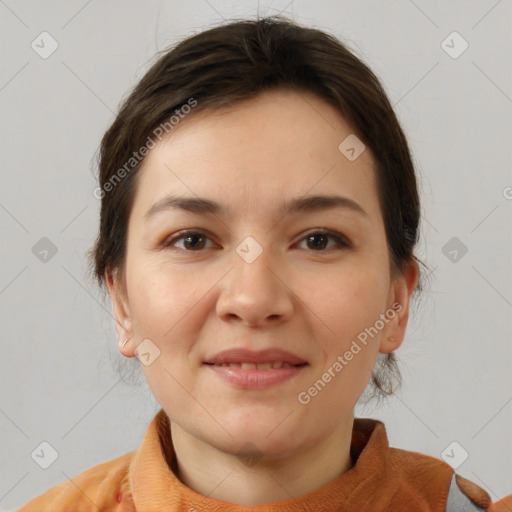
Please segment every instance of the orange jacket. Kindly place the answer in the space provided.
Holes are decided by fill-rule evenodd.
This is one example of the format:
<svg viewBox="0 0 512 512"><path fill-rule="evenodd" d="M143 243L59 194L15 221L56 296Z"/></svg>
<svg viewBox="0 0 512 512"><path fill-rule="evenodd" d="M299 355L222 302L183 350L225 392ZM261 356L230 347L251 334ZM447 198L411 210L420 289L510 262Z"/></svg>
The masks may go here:
<svg viewBox="0 0 512 512"><path fill-rule="evenodd" d="M351 469L332 482L313 492L290 500L266 506L250 507L235 505L202 496L184 485L171 470L172 448L168 418L162 408L151 422L139 448L135 451L88 469L69 481L57 485L20 508L18 512L227 512L294 512L301 511L324 512L377 512L382 511L445 512L450 484L456 481L464 499L468 497L483 510L491 512L508 512L512 510L512 495L493 506L486 491L469 481L455 474L448 464L439 459L418 453L389 447L385 426L379 420L355 418L351 447L351 455L355 464Z"/></svg>

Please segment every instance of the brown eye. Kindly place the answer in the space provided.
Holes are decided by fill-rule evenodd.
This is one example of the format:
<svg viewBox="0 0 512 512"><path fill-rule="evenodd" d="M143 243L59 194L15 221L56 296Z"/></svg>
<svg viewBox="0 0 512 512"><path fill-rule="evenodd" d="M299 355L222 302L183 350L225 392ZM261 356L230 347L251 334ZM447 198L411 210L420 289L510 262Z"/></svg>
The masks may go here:
<svg viewBox="0 0 512 512"><path fill-rule="evenodd" d="M184 242L184 246L188 249L196 250L198 249L202 249L204 246L205 237L199 234L192 234L190 235L185 236L187 237L183 237Z"/></svg>
<svg viewBox="0 0 512 512"><path fill-rule="evenodd" d="M348 248L350 245L346 242L344 238L337 233L329 231L316 231L318 232L313 232L304 237L301 241L306 241L307 245L307 248L317 252L323 252L327 247L327 250L332 249ZM331 240L334 242L334 246L328 247L329 242Z"/></svg>
<svg viewBox="0 0 512 512"><path fill-rule="evenodd" d="M188 232L183 232L179 235L165 241L163 245L164 247L168 247L182 249L191 252L195 251L199 251L205 248L206 241L211 239L207 236L201 232L195 231L186 231ZM181 248L176 243L182 241L183 241Z"/></svg>
<svg viewBox="0 0 512 512"><path fill-rule="evenodd" d="M324 234L313 234L315 235L310 235L307 237L307 241L309 245L309 247L316 250L319 249L325 249L325 248L328 244L329 238L330 237Z"/></svg>

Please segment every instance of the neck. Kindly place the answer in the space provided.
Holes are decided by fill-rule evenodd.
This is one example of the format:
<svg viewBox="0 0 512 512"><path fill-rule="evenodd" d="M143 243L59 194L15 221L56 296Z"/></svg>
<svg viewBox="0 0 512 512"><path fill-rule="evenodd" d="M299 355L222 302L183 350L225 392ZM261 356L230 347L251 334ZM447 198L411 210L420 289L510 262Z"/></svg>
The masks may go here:
<svg viewBox="0 0 512 512"><path fill-rule="evenodd" d="M171 422L171 435L175 454L178 478L187 486L201 495L233 504L247 506L261 506L288 500L313 492L336 479L352 467L350 450L353 422L353 417L349 416L329 437L314 445L301 448L290 456L278 459L271 459L262 454L260 459L252 465L241 463L239 456L223 451L191 435L175 424Z"/></svg>

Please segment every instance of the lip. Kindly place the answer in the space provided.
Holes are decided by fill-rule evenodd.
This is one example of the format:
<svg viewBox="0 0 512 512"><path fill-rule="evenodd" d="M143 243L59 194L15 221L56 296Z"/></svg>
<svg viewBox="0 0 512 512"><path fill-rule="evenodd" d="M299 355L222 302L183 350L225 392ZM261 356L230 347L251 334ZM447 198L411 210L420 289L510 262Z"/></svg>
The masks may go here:
<svg viewBox="0 0 512 512"><path fill-rule="evenodd" d="M247 390L254 390L263 389L283 383L297 376L303 371L307 364L297 366L283 367L278 369L258 370L244 370L236 368L204 364L205 368L214 372L220 377L231 385L237 388Z"/></svg>
<svg viewBox="0 0 512 512"><path fill-rule="evenodd" d="M305 360L291 353L281 349L273 348L258 351L254 351L246 349L239 349L236 348L223 351L210 358L205 361L205 364L218 365L225 363L248 363L259 364L267 362L276 362L281 361L293 365L299 365L307 363Z"/></svg>
<svg viewBox="0 0 512 512"><path fill-rule="evenodd" d="M213 357L204 362L203 366L213 372L231 385L240 389L252 390L263 389L281 384L299 375L308 364L305 360L289 352L279 349L269 349L258 351L254 351L243 349L230 349L219 353ZM278 361L292 365L274 369L267 369L263 370L253 369L244 369L219 365L227 363L246 363L259 364L268 362L273 363Z"/></svg>

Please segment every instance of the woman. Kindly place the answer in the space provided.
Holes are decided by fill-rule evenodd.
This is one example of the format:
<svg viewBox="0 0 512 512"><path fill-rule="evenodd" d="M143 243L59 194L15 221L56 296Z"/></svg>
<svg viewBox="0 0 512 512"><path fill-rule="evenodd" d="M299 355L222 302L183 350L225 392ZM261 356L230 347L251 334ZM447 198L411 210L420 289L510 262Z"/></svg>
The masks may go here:
<svg viewBox="0 0 512 512"><path fill-rule="evenodd" d="M120 510L125 511L291 511L506 510L510 500L494 507L485 491L456 473L441 459L389 447L383 422L354 417L354 407L371 379L377 396L393 393L393 381L399 376L393 353L404 340L412 295L420 288L420 268L415 254L420 210L415 174L406 139L380 83L373 73L335 38L278 17L228 23L186 39L164 55L149 70L126 101L101 142L100 185L95 193L101 200L100 231L92 254L95 275L111 296L121 354L138 358L150 389L162 407L149 426L139 450L92 468L27 503L20 511Z"/></svg>

